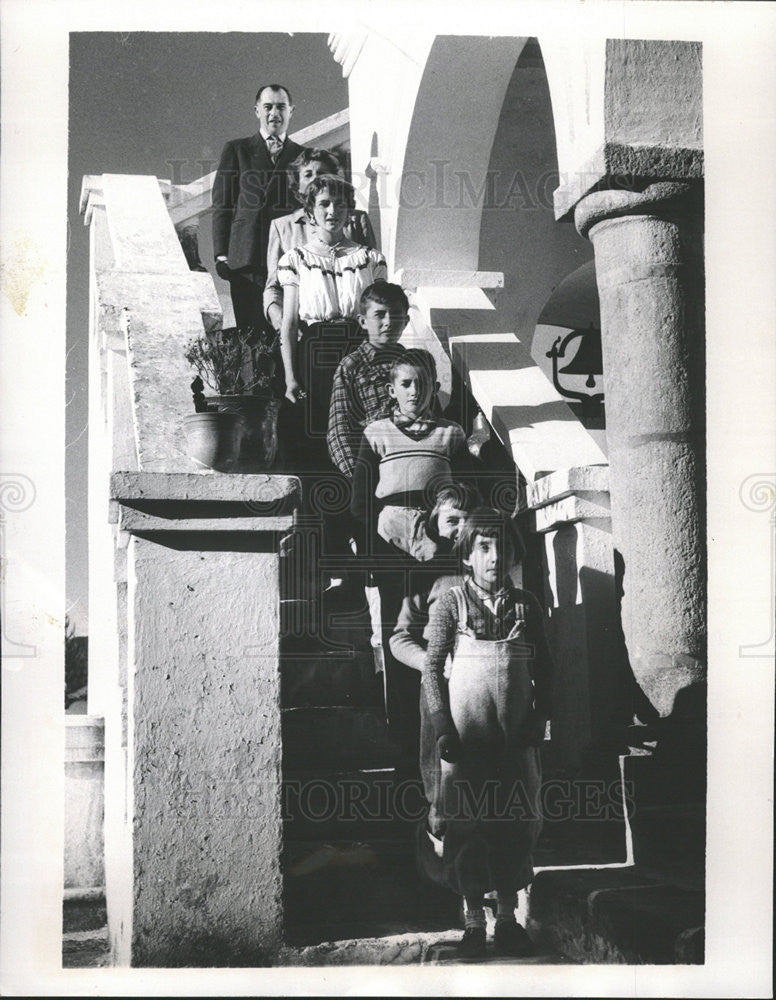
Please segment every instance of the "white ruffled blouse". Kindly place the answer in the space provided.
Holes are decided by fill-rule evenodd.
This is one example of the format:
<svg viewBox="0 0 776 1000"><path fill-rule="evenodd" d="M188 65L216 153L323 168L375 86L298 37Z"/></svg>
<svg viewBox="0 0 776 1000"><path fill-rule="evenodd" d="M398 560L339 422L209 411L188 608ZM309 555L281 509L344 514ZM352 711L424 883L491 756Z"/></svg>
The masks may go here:
<svg viewBox="0 0 776 1000"><path fill-rule="evenodd" d="M294 285L298 287L300 321L312 323L339 318L353 318L357 317L359 300L363 290L376 280L387 280L387 266L384 256L377 250L358 245L334 248L327 252L309 243L292 249L282 256L278 264L278 280L283 287Z"/></svg>

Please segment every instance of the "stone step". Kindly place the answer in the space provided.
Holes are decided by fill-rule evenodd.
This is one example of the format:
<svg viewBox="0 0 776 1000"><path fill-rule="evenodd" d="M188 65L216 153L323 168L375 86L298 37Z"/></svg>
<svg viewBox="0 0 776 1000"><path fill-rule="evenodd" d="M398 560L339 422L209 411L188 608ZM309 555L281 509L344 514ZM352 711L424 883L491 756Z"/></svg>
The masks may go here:
<svg viewBox="0 0 776 1000"><path fill-rule="evenodd" d="M473 964L457 958L456 948L462 932L459 926L443 931L389 935L381 937L364 937L342 940L330 940L322 943L299 947L285 947L281 952L279 965L288 966L358 966L452 965ZM555 953L544 952L531 957L518 959L497 957L490 946L486 959L477 963L478 968L491 965L547 965L568 964L570 960Z"/></svg>
<svg viewBox="0 0 776 1000"><path fill-rule="evenodd" d="M334 841L383 839L407 836L417 822L426 816L426 801L420 777L407 771L388 768L333 771L322 768L307 768L285 776L283 784L284 836L290 840L314 840L324 837ZM552 866L622 864L627 861L626 825L618 819L590 821L558 818L546 815L541 835L534 851L534 865L540 867Z"/></svg>
<svg viewBox="0 0 776 1000"><path fill-rule="evenodd" d="M703 892L684 889L669 881L661 881L659 875L633 867L619 868L555 871L543 871L537 874L531 889L528 926L533 935L546 945L575 961L595 963L658 964L701 964L704 960L704 934L705 900Z"/></svg>
<svg viewBox="0 0 776 1000"><path fill-rule="evenodd" d="M288 945L308 945L348 938L382 937L388 935L446 930L459 927L459 900L454 894L422 881L415 868L411 836L401 840L345 841L286 842L283 855L284 889L284 939Z"/></svg>
<svg viewBox="0 0 776 1000"><path fill-rule="evenodd" d="M281 634L284 639L305 645L311 640L338 648L345 648L367 642L371 631L371 621L365 599L358 607L353 607L350 601L340 602L333 596L324 595L323 597L286 597L281 602Z"/></svg>
<svg viewBox="0 0 776 1000"><path fill-rule="evenodd" d="M107 922L106 902L104 886L83 888L65 888L63 899L63 932L69 932L103 929Z"/></svg>
<svg viewBox="0 0 776 1000"><path fill-rule="evenodd" d="M393 767L400 759L400 746L388 731L384 717L379 711L362 708L339 706L285 708L282 712L283 771L285 777L293 777L296 770L307 771L313 766L318 770L348 770Z"/></svg>
<svg viewBox="0 0 776 1000"><path fill-rule="evenodd" d="M671 873L672 881L691 889L704 885L705 871L706 815L706 762L705 747L699 739L700 746L683 747L672 753L664 753L660 748L655 756L627 756L623 758L623 774L633 798L633 814L631 819L634 859L639 866ZM671 829L671 837L664 836L667 829Z"/></svg>
<svg viewBox="0 0 776 1000"><path fill-rule="evenodd" d="M477 967L496 965L548 965L571 964L571 959L552 951L545 946L538 946L536 954L520 958L499 956L495 952L492 941L490 939L487 943L487 953L485 959L477 961ZM473 965L472 961L459 958L457 954L457 944L462 932L458 931L454 934L444 936L441 940L429 944L421 960L422 964L433 965Z"/></svg>
<svg viewBox="0 0 776 1000"><path fill-rule="evenodd" d="M110 958L107 926L97 929L70 931L63 934L62 949L62 968L82 968L105 967L110 964Z"/></svg>
<svg viewBox="0 0 776 1000"><path fill-rule="evenodd" d="M600 822L590 822L571 820L560 822L545 818L541 834L533 853L534 867L555 867L559 866L624 864L627 860L627 844L624 824L616 821Z"/></svg>

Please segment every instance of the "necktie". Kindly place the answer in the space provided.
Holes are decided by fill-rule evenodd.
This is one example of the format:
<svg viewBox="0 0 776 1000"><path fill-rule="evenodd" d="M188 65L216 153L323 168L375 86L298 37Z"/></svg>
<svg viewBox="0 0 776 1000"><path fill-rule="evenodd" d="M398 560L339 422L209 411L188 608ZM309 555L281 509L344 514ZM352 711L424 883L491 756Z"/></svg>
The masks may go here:
<svg viewBox="0 0 776 1000"><path fill-rule="evenodd" d="M270 135L266 141L268 152L273 163L275 164L283 148L283 143L281 139L274 135Z"/></svg>

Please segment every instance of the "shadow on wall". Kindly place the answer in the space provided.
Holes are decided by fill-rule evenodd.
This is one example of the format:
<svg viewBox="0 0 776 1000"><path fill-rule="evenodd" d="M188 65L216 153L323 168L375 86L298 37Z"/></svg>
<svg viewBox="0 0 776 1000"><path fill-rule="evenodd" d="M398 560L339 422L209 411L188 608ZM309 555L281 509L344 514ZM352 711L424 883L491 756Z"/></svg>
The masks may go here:
<svg viewBox="0 0 776 1000"><path fill-rule="evenodd" d="M577 559L578 532L574 526L565 526L554 533L553 546L555 600L548 626L557 660L555 707L553 739L559 759L571 767L583 765L585 760L607 752L617 755L624 750L625 731L634 714L635 684L629 663L620 619L614 575L589 567L579 567ZM587 531L600 533L602 545L608 545L608 520L594 521L585 522Z"/></svg>
<svg viewBox="0 0 776 1000"><path fill-rule="evenodd" d="M633 714L644 725L656 724L659 720L659 714L639 685L634 675L630 665L622 624L622 603L624 595L624 585L625 563L620 550L614 549L614 578L616 591L618 642L620 643L627 668Z"/></svg>
<svg viewBox="0 0 776 1000"><path fill-rule="evenodd" d="M521 51L505 93L488 165L489 186L484 197L479 244L479 266L481 270L495 270L504 272L505 284L494 304L502 327L515 333L529 350L540 314L556 288L573 272L586 263L592 268L593 247L569 224L558 224L555 219L552 192L559 182L554 118L548 82L540 47L535 38L530 38Z"/></svg>

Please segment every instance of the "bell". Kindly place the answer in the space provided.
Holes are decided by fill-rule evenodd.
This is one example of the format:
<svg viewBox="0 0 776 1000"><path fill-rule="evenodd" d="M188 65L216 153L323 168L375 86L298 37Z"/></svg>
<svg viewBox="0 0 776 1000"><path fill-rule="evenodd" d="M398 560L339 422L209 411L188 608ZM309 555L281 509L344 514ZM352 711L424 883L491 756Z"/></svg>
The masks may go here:
<svg viewBox="0 0 776 1000"><path fill-rule="evenodd" d="M564 356L566 347L570 341L576 337L580 338L580 343L576 354L568 364L559 370L559 374L582 375L587 375L586 387L591 388L595 386L595 375L603 375L601 339L601 331L591 326L588 330L573 330L564 340L558 352L558 356Z"/></svg>

